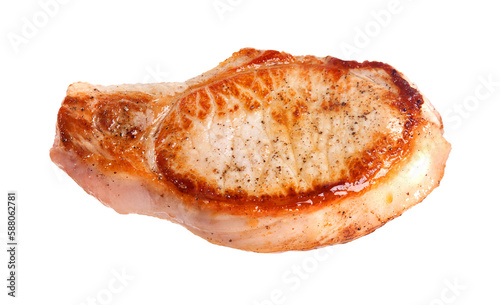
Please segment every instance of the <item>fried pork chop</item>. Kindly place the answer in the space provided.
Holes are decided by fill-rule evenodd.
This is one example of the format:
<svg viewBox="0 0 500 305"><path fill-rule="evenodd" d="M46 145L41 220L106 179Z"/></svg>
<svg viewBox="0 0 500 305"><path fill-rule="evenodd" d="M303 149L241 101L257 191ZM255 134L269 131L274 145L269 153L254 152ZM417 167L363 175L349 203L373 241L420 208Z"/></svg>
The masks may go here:
<svg viewBox="0 0 500 305"><path fill-rule="evenodd" d="M90 194L119 213L135 213L158 217L180 224L212 243L257 252L272 252L309 249L346 242L368 234L421 201L441 182L451 145L442 137L443 127L439 113L401 73L385 63L344 61L332 57L294 56L282 52L242 49L210 71L183 83L168 83L104 86L76 83L70 86L58 114L55 141L50 153L52 160Z"/></svg>

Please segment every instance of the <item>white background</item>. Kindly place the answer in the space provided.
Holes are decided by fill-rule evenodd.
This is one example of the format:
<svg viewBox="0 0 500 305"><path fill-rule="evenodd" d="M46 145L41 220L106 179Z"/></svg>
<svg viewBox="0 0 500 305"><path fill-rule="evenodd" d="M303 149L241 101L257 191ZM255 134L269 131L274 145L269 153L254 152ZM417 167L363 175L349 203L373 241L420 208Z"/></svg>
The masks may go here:
<svg viewBox="0 0 500 305"><path fill-rule="evenodd" d="M261 1L253 0L153 1L2 1L0 6L1 188L0 304L382 304L500 304L499 189L498 137L499 133L500 59L498 6L492 1L388 1ZM334 56L345 59L386 61L408 76L442 113L445 124L445 135L453 146L442 184L420 204L375 232L348 244L312 251L275 254L256 254L213 245L168 221L137 215L119 215L88 195L50 161L48 152L54 137L56 115L68 85L77 81L108 85L112 84L186 80L212 68L242 47L280 50L296 55ZM9 190L18 191L18 298L7 298L6 195Z"/></svg>

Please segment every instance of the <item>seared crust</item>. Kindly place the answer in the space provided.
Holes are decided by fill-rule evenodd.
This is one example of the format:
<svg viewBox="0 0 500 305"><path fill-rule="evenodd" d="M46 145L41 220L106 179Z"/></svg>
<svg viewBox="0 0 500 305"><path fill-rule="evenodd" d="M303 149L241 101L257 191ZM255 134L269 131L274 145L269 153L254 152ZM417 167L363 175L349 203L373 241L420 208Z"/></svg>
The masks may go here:
<svg viewBox="0 0 500 305"><path fill-rule="evenodd" d="M281 52L243 49L214 69L185 83L148 85L96 86L82 83L72 84L58 114L57 135L50 157L86 190L122 214L132 212L156 216L181 223L195 233L215 243L261 252L304 249L348 241L371 232L420 201L439 184L450 148L442 136L442 119L428 101L395 69L384 63L343 61L335 58L296 57ZM140 205L117 195L127 193L129 198L148 198Z"/></svg>

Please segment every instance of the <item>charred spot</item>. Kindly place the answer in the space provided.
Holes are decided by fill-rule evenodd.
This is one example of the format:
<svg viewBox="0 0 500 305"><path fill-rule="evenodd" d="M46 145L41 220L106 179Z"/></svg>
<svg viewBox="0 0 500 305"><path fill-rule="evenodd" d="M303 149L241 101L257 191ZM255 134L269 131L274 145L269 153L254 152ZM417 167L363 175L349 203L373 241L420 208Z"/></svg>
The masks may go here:
<svg viewBox="0 0 500 305"><path fill-rule="evenodd" d="M413 114L420 114L423 102L423 98L421 94L406 81L397 70L393 69L390 74L392 78L393 82L399 89L399 100L397 104L398 108L403 112L409 111Z"/></svg>
<svg viewBox="0 0 500 305"><path fill-rule="evenodd" d="M405 121L404 126L406 131L407 129L407 131L413 129L413 127L417 124L417 120L412 117L410 117Z"/></svg>

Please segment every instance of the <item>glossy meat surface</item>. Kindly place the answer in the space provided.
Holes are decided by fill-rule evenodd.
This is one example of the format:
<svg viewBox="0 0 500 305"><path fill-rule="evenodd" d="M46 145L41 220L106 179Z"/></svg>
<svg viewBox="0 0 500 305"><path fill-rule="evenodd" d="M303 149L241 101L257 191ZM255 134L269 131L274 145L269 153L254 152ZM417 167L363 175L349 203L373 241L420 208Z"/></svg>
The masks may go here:
<svg viewBox="0 0 500 305"><path fill-rule="evenodd" d="M243 49L214 69L184 83L169 83L104 87L81 83L71 84L58 115L56 139L51 154L52 159L88 192L120 213L139 213L167 219L181 224L195 233L214 243L257 252L301 250L348 241L369 233L420 201L439 184L450 148L442 136L442 120L430 103L398 72L387 64L373 62L348 62L329 57L295 56L280 52Z"/></svg>

